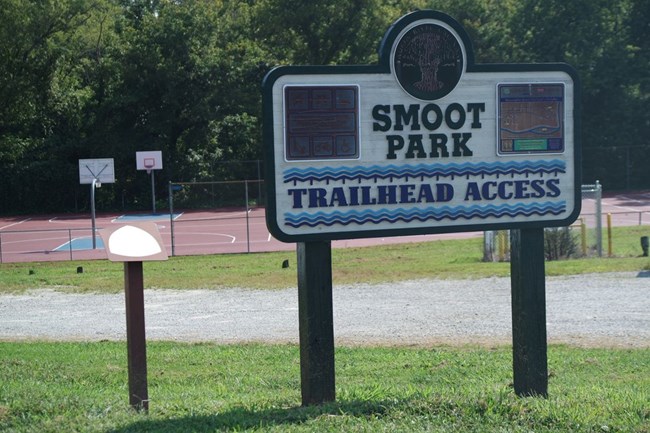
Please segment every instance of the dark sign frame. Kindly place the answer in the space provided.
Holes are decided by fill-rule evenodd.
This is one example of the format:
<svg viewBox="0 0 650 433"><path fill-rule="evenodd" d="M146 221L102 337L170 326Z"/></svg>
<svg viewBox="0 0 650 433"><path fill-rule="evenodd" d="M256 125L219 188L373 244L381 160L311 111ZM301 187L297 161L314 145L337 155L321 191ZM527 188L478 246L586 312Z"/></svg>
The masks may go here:
<svg viewBox="0 0 650 433"><path fill-rule="evenodd" d="M379 61L377 65L327 66L285 66L276 68L270 71L263 80L263 138L265 150L265 175L267 194L267 203L266 216L268 229L274 237L285 242L306 242L345 239L464 232L490 230L516 229L567 226L577 219L581 209L581 195L580 191L581 177L581 151L580 130L581 126L580 83L577 73L570 65L562 63L522 64L475 64L472 45L468 35L460 24L448 15L437 11L425 10L406 15L394 23L387 31L380 45L379 52ZM277 194L275 180L277 175L276 166L273 87L277 80L286 75L350 75L349 84L354 84L353 74L391 74L391 52L399 34L410 25L424 19L442 21L457 33L465 49L465 72L491 73L496 72L520 73L527 72L564 72L571 78L573 86L573 164L572 168L574 188L573 194L574 206L571 214L565 218L557 220L546 220L542 218L521 222L510 222L482 223L448 226L439 226L434 224L424 227L391 228L348 231L324 230L318 233L308 233L292 234L286 233L277 223ZM424 99L427 95L416 95L419 99Z"/></svg>

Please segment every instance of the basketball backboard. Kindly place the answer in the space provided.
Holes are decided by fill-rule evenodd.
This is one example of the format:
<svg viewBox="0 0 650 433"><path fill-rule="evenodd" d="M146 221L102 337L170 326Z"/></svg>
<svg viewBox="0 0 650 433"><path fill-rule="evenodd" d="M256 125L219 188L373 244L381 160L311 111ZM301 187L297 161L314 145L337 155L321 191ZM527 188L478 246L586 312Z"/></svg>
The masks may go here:
<svg viewBox="0 0 650 433"><path fill-rule="evenodd" d="M100 183L115 183L114 164L114 158L100 158L98 159L79 159L79 172L80 184L91 184L95 178Z"/></svg>
<svg viewBox="0 0 650 433"><path fill-rule="evenodd" d="M162 151L137 151L136 154L136 160L137 170L145 170L149 172L152 170L158 170L163 168L162 155Z"/></svg>

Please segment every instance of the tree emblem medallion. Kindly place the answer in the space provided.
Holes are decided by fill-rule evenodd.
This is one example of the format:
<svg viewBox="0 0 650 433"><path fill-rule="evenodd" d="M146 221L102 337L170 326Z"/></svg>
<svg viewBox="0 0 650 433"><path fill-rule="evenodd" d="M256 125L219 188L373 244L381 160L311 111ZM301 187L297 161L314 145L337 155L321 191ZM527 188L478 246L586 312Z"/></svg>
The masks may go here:
<svg viewBox="0 0 650 433"><path fill-rule="evenodd" d="M423 100L437 100L449 94L458 83L463 71L463 54L460 43L449 30L441 26L427 23L415 26L404 33L395 50L393 65L395 75L402 88L413 97Z"/></svg>

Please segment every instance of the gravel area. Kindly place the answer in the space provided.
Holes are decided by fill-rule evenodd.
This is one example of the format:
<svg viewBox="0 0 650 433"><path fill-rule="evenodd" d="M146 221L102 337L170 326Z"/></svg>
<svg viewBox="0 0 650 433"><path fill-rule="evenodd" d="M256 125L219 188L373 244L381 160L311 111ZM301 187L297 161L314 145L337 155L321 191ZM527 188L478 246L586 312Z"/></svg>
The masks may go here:
<svg viewBox="0 0 650 433"><path fill-rule="evenodd" d="M418 280L390 284L335 286L333 290L335 336L337 344L352 345L509 344L511 340L510 282L507 277L475 280ZM298 342L298 312L297 289L280 290L229 289L225 290L145 290L145 319L147 340L210 341L221 343L244 342ZM546 285L548 342L595 347L650 347L650 272L596 274L562 277L547 277ZM126 335L124 295L67 294L51 290L33 290L23 295L0 295L0 340L46 339L51 340L124 340Z"/></svg>

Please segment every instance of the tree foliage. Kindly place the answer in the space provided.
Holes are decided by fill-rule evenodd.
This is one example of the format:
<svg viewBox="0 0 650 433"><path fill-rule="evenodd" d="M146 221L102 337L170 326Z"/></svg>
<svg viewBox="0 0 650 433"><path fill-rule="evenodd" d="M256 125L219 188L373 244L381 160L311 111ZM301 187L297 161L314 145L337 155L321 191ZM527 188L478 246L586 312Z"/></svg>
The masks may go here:
<svg viewBox="0 0 650 433"><path fill-rule="evenodd" d="M255 165L237 172L225 161L261 159L261 79L273 66L283 64L371 64L377 61L377 48L384 33L396 18L417 8L439 9L458 19L473 40L476 62L569 62L579 71L583 89L584 182L599 180L610 189L650 188L649 102L650 87L649 0L406 0L324 0L320 2L279 0L0 0L0 169L5 180L0 186L0 213L87 210L87 188L78 185L78 159L114 157L117 181L97 192L101 208L136 208L149 201L149 178L135 169L135 151L162 150L165 168L156 178L160 189L169 181L222 180L256 177Z"/></svg>

